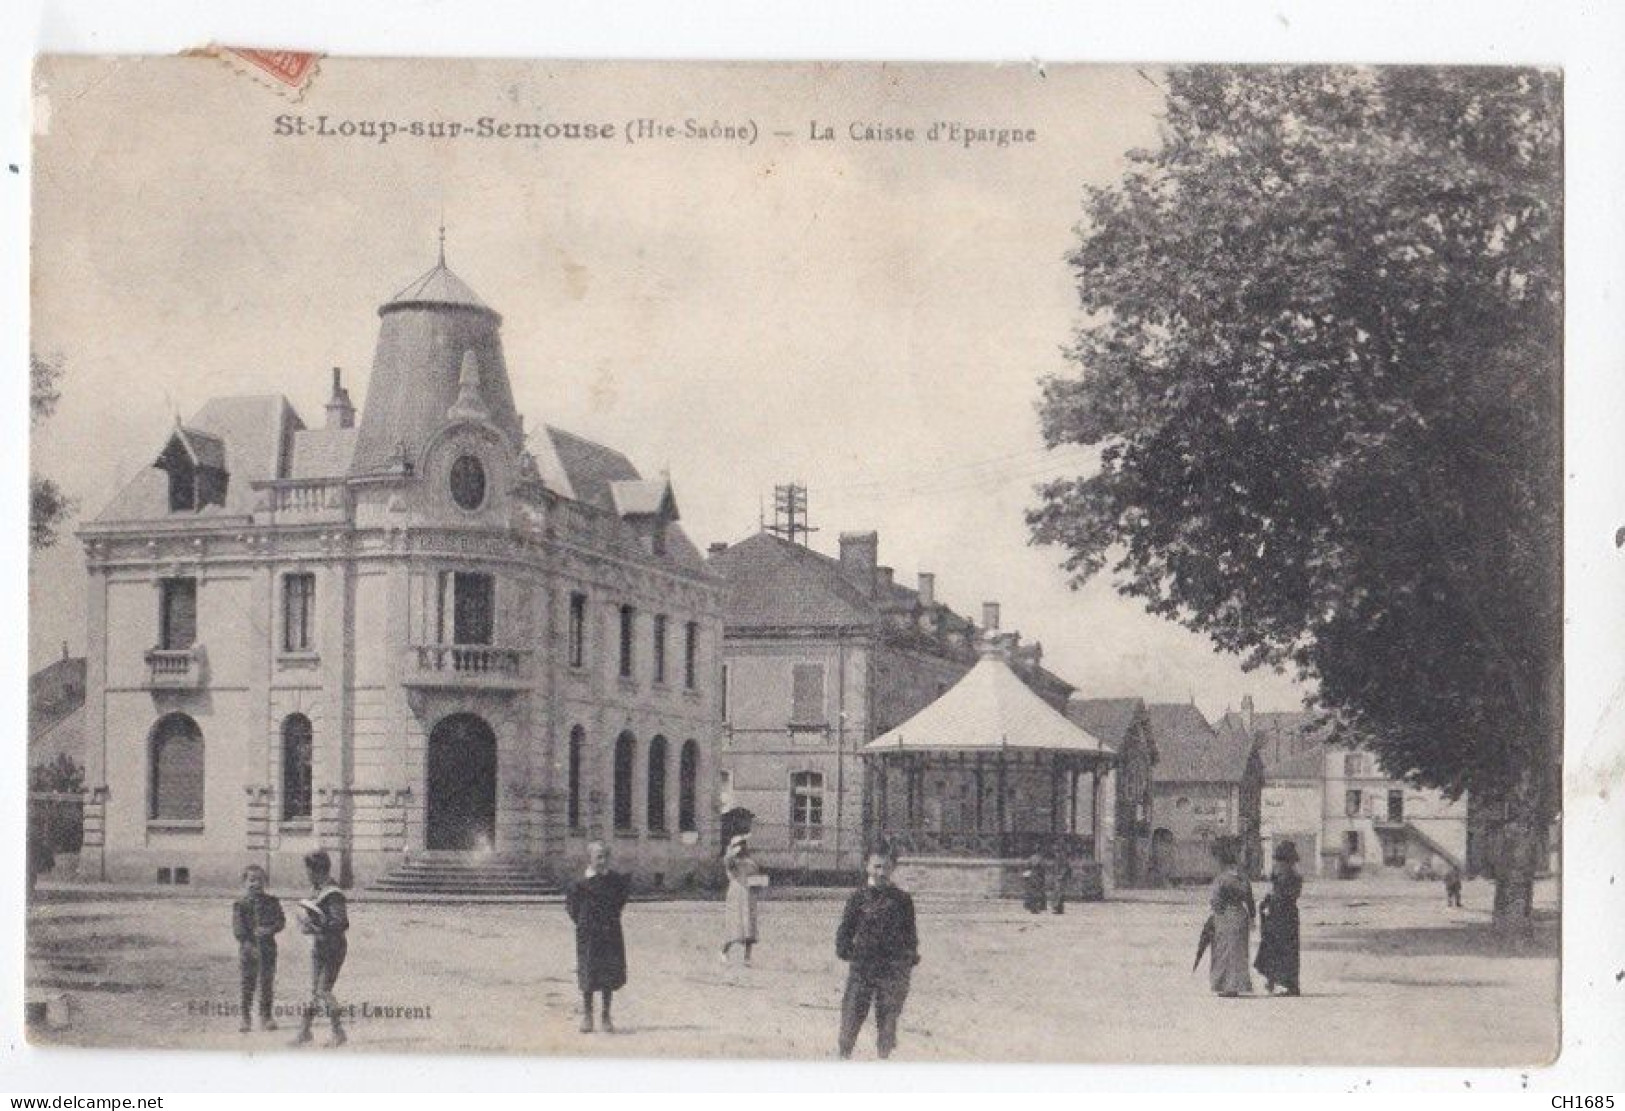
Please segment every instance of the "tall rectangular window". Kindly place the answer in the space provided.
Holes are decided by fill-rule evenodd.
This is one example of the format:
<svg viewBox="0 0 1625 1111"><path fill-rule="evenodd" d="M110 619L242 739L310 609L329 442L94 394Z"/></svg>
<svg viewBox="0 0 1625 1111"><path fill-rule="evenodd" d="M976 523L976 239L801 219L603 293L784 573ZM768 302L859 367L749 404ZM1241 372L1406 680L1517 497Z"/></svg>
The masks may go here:
<svg viewBox="0 0 1625 1111"><path fill-rule="evenodd" d="M296 573L283 576L283 651L288 652L309 652L313 643L315 576L311 573Z"/></svg>
<svg viewBox="0 0 1625 1111"><path fill-rule="evenodd" d="M485 572L440 572L439 587L439 642L443 644L470 645L491 645L494 641L495 602L493 576Z"/></svg>
<svg viewBox="0 0 1625 1111"><path fill-rule="evenodd" d="M587 609L587 596L583 593L572 593L570 597L568 655L570 666L579 668L585 665Z"/></svg>
<svg viewBox="0 0 1625 1111"><path fill-rule="evenodd" d="M690 621L685 625L684 670L684 684L686 689L692 690L698 687L698 662L699 628L698 623Z"/></svg>
<svg viewBox="0 0 1625 1111"><path fill-rule="evenodd" d="M622 678L632 679L634 672L634 645L636 609L629 605L622 605L619 610L620 634L619 673Z"/></svg>
<svg viewBox="0 0 1625 1111"><path fill-rule="evenodd" d="M1390 790L1387 795L1387 819L1391 822L1404 822L1404 794L1402 790Z"/></svg>
<svg viewBox="0 0 1625 1111"><path fill-rule="evenodd" d="M1344 847L1347 854L1353 856L1361 855L1362 849L1361 831L1349 830L1344 833Z"/></svg>
<svg viewBox="0 0 1625 1111"><path fill-rule="evenodd" d="M191 648L197 639L197 582L195 578L163 579L161 586L160 611L160 649L177 651Z"/></svg>
<svg viewBox="0 0 1625 1111"><path fill-rule="evenodd" d="M721 669L721 707L722 717L725 722L731 720L731 710L729 698L729 665L724 664Z"/></svg>
<svg viewBox="0 0 1625 1111"><path fill-rule="evenodd" d="M823 840L824 789L822 773L813 772L796 772L791 775L790 819L792 842L796 844L816 844Z"/></svg>
<svg viewBox="0 0 1625 1111"><path fill-rule="evenodd" d="M1344 761L1344 771L1345 777L1357 777L1363 775L1363 761L1360 754L1347 754Z"/></svg>
<svg viewBox="0 0 1625 1111"><path fill-rule="evenodd" d="M1355 817L1360 815L1362 806L1362 792L1356 789L1346 791L1346 816Z"/></svg>
<svg viewBox="0 0 1625 1111"><path fill-rule="evenodd" d="M656 614L653 620L653 645L654 683L665 684L667 676L667 639L668 617L663 614Z"/></svg>
<svg viewBox="0 0 1625 1111"><path fill-rule="evenodd" d="M824 667L820 664L794 664L792 671L793 684L791 720L792 724L816 725L824 723Z"/></svg>

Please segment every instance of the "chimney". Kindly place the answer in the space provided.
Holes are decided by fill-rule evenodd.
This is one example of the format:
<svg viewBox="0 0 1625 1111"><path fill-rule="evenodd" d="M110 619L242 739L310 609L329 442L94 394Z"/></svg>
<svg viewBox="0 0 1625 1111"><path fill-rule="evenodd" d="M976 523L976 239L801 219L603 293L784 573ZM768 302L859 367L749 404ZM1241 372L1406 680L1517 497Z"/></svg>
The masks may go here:
<svg viewBox="0 0 1625 1111"><path fill-rule="evenodd" d="M707 548L708 556L716 556L728 550L729 546L728 542L711 542Z"/></svg>
<svg viewBox="0 0 1625 1111"><path fill-rule="evenodd" d="M878 558L878 533L873 531L863 532L844 532L840 534L840 565L843 572L867 594L873 595Z"/></svg>
<svg viewBox="0 0 1625 1111"><path fill-rule="evenodd" d="M894 568L887 566L878 566L876 570L877 592L884 593L889 593L894 585Z"/></svg>
<svg viewBox="0 0 1625 1111"><path fill-rule="evenodd" d="M918 585L917 589L920 605L925 608L929 608L935 605L935 574L930 572L919 572L918 577Z"/></svg>
<svg viewBox="0 0 1625 1111"><path fill-rule="evenodd" d="M332 392L326 407L328 428L341 428L346 429L354 427L355 419L355 411L348 394L341 381L341 368L335 366L332 370Z"/></svg>
<svg viewBox="0 0 1625 1111"><path fill-rule="evenodd" d="M983 603L982 609L983 613L982 625L984 632L998 632L1000 624L1000 606L998 602L989 601Z"/></svg>
<svg viewBox="0 0 1625 1111"><path fill-rule="evenodd" d="M1251 736L1253 731L1254 709L1254 702L1251 694L1246 694L1241 701L1241 713L1244 732Z"/></svg>

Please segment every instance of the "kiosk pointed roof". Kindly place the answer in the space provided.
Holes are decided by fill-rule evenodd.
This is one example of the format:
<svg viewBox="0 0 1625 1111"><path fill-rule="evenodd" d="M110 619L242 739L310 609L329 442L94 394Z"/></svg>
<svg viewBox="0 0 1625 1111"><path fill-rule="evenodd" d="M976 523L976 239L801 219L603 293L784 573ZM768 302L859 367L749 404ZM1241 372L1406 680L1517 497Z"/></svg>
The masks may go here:
<svg viewBox="0 0 1625 1111"><path fill-rule="evenodd" d="M868 744L865 751L963 751L1036 750L1113 755L1111 747L1063 716L1030 689L998 652L989 652L947 692L906 721Z"/></svg>

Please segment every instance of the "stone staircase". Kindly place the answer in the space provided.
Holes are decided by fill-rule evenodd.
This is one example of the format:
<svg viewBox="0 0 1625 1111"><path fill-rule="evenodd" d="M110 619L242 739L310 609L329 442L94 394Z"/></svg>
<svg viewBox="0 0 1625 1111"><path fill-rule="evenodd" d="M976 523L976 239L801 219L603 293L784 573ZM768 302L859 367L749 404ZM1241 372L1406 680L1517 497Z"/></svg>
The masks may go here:
<svg viewBox="0 0 1625 1111"><path fill-rule="evenodd" d="M423 852L412 856L371 885L368 891L396 895L480 898L513 900L559 896L561 890L542 871L538 862L524 858L485 853L443 852Z"/></svg>

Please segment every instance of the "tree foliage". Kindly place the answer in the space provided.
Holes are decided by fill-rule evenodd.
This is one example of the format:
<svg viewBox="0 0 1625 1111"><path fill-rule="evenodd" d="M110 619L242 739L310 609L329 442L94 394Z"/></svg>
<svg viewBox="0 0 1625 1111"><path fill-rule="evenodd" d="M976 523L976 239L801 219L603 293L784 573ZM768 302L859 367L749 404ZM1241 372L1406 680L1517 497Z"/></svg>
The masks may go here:
<svg viewBox="0 0 1625 1111"><path fill-rule="evenodd" d="M35 551L55 545L61 527L73 510L73 502L51 479L36 475L30 475L30 545ZM62 372L61 361L31 353L30 360L30 425L36 425L53 414L60 397L59 382Z"/></svg>
<svg viewBox="0 0 1625 1111"><path fill-rule="evenodd" d="M1525 69L1196 68L1170 73L1160 146L1132 153L1120 181L1088 191L1080 244L1070 258L1087 318L1068 354L1077 370L1045 380L1040 410L1047 443L1100 446L1098 472L1045 485L1029 520L1035 540L1062 546L1076 582L1110 568L1118 588L1256 666L1288 668L1314 683L1319 704L1377 752L1387 772L1457 795L1510 803L1523 821L1542 824L1555 804L1561 638L1561 84L1558 75Z"/></svg>

